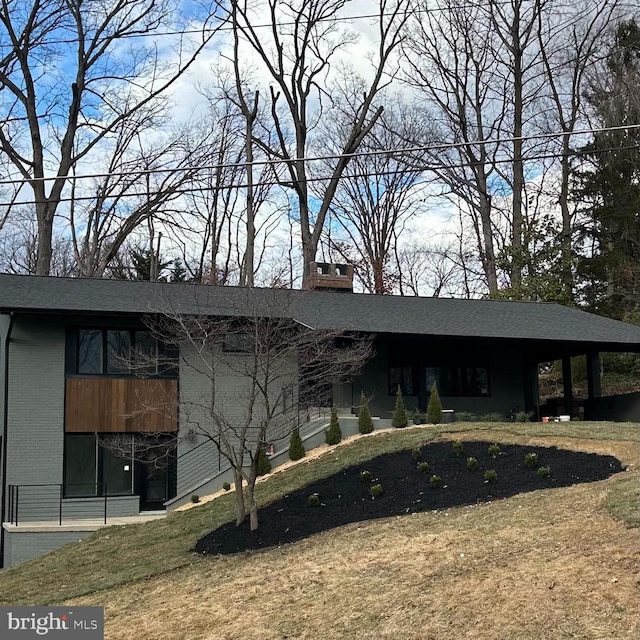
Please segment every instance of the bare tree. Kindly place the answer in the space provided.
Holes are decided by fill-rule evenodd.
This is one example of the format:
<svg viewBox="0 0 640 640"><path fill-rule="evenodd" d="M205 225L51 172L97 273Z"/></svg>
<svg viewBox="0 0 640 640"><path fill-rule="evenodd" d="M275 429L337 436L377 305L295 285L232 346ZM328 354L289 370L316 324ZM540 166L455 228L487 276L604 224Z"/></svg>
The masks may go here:
<svg viewBox="0 0 640 640"><path fill-rule="evenodd" d="M333 165L321 199L317 207L309 189L306 157L313 132L325 113L326 103L331 101L326 82L337 55L356 40L356 35L340 25L340 14L347 0L297 0L288 3L266 0L263 7L272 26L270 33L258 29L255 3L244 0L232 0L232 11L221 4L220 9L226 11L238 35L258 57L269 77L272 125L267 128L275 131L275 140L261 136L258 141L272 158L282 160L286 168L282 183L295 193L299 219L304 269L305 274L314 259L327 216L341 176L382 112L382 107L375 107L374 102L378 93L386 84L385 72L390 72L390 60L401 39L400 32L407 18L404 0L379 0L377 52L372 57L372 76L354 108L349 126L345 128L345 135L338 145L340 156Z"/></svg>
<svg viewBox="0 0 640 640"><path fill-rule="evenodd" d="M418 165L432 170L438 179L448 188L455 203L463 202L469 212L489 293L497 292L498 284L492 203L492 182L495 178L494 158L497 146L489 142L500 130L502 111L500 107L502 99L496 90L493 75L498 54L493 45L491 23L485 9L478 4L462 5L454 0L437 0L435 12L431 3L424 0L416 0L411 4L416 13L409 26L409 34L403 44L407 69L404 78L424 98L425 118L433 121L435 138L444 145L455 143L455 147L430 148L416 159Z"/></svg>
<svg viewBox="0 0 640 640"><path fill-rule="evenodd" d="M570 12L571 21L567 24L567 16L560 16L548 6L538 12L539 24L537 34L546 80L548 84L551 111L549 115L550 128L564 133L555 145L560 157L560 181L557 196L561 217L561 227L559 239L562 262L561 267L561 279L566 301L573 299L573 244L575 212L571 197L572 149L572 133L584 118L583 101L589 70L603 54L608 28L615 20L619 5L618 0L604 0L594 5L589 2L579 2Z"/></svg>
<svg viewBox="0 0 640 640"><path fill-rule="evenodd" d="M186 71L214 34L205 24L199 39L178 34L175 38L175 63L162 63L157 40L151 36L162 27L173 28L172 16L179 3L169 0L5 0L0 6L0 81L4 97L1 109L0 160L7 172L24 180L33 195L38 234L35 273L48 274L51 266L54 225L69 173L80 166L100 165L100 146L117 135L125 122L132 130L163 109L165 92ZM116 50L127 45L127 56Z"/></svg>
<svg viewBox="0 0 640 640"><path fill-rule="evenodd" d="M258 528L258 508L255 493L260 448L268 442L288 435L297 427L298 405L300 395L310 401L329 385L342 381L356 374L372 354L371 339L332 330L315 330L294 320L295 304L301 294L295 291L275 290L237 289L229 297L218 300L217 307L225 316L187 315L172 308L171 301L167 300L162 315L148 321L149 326L162 341L179 349L181 375L192 376L194 383L180 394L181 430L210 440L233 468L236 490L236 525L242 524L249 512L251 531ZM243 480L246 484L246 503L243 491Z"/></svg>
<svg viewBox="0 0 640 640"><path fill-rule="evenodd" d="M404 141L410 139L426 139L424 120L418 111L399 102L387 108L359 149L363 153L352 160L348 172L343 175L330 208L332 222L325 232L330 247L356 266L356 273L368 292L380 294L391 293L394 287L393 264L393 246L400 242L404 227L408 220L420 212L425 195L426 182L422 177L423 173L404 158L387 151L401 147ZM324 148L334 152L333 141L344 139L345 120L348 128L348 110L351 102L346 94L343 109L335 120L329 120L324 126ZM348 95L356 95L359 86L348 86ZM320 165L319 172L331 166L325 162ZM345 247L350 247L348 256L344 254Z"/></svg>
<svg viewBox="0 0 640 640"><path fill-rule="evenodd" d="M184 191L191 187L201 172L200 167L211 163L207 136L189 141L188 131L181 130L163 142L145 143L141 131L127 126L119 130L106 173L101 177L92 179L92 188L72 180L71 200L68 207L69 227L79 274L84 277L102 277L128 239L139 230L147 236L150 247L155 247L158 237L154 228L161 223L166 227L176 225L176 214L184 207L179 203Z"/></svg>

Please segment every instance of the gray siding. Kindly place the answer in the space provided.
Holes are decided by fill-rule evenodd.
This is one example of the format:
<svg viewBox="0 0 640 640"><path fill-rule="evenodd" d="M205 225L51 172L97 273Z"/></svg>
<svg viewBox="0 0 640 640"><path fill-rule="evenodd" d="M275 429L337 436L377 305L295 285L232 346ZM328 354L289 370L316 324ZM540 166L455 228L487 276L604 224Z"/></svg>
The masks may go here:
<svg viewBox="0 0 640 640"><path fill-rule="evenodd" d="M247 418L248 399L251 392L251 382L243 370L251 365L253 357L242 353L224 353L221 349L215 352L213 366L209 355L205 360L189 345L181 347L180 370L180 385L179 438L177 468L177 496L196 488L229 466L224 456L220 456L217 448L208 435L217 438L217 430L212 420L212 376L215 375L215 411L223 415L229 426L226 435L233 442L231 431L234 427L243 425ZM297 418L297 412L293 409L290 419L275 427L268 440L275 440L290 433ZM288 384L294 380L295 362L285 362L282 379L275 388L274 394L278 395L280 391L280 382ZM261 416L262 400L258 398L253 416L254 432L257 436Z"/></svg>
<svg viewBox="0 0 640 640"><path fill-rule="evenodd" d="M5 384L5 360L6 356L5 351L5 341L10 321L9 316L0 314L0 482L2 477L3 452L4 442L2 441L3 437L4 419L4 406L5 400L4 396ZM1 494L1 486L0 489L0 500L2 499Z"/></svg>
<svg viewBox="0 0 640 640"><path fill-rule="evenodd" d="M64 374L65 336L64 325L57 318L28 318L18 317L13 327L10 350L9 392L7 484L60 484L63 479L64 404L65 378Z"/></svg>
<svg viewBox="0 0 640 640"><path fill-rule="evenodd" d="M61 531L31 532L5 531L5 567L10 567L52 551L70 543L75 543L93 534L94 530L81 531Z"/></svg>

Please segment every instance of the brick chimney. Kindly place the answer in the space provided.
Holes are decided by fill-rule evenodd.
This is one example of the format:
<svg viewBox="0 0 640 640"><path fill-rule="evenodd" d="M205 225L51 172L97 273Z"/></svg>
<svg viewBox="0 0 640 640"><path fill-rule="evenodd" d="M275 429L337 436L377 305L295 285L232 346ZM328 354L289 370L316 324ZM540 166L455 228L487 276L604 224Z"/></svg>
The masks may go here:
<svg viewBox="0 0 640 640"><path fill-rule="evenodd" d="M311 262L310 265L309 275L305 276L303 280L303 290L322 290L342 292L353 292L353 282L354 272L353 265Z"/></svg>

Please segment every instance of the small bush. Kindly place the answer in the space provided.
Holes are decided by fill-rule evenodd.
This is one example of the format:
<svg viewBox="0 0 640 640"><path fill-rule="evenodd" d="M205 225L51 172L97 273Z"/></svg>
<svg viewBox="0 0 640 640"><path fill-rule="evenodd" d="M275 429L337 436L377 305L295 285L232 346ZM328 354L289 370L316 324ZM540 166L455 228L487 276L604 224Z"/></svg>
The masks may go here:
<svg viewBox="0 0 640 640"><path fill-rule="evenodd" d="M526 467L531 468L536 468L538 465L538 455L534 452L530 452L525 455L524 463Z"/></svg>
<svg viewBox="0 0 640 640"><path fill-rule="evenodd" d="M231 484L228 482L224 482L226 483L223 483L222 487L224 491L229 491L231 488Z"/></svg>
<svg viewBox="0 0 640 640"><path fill-rule="evenodd" d="M306 453L302 439L300 435L299 429L294 429L291 435L288 452L290 460L294 461L301 459L305 457Z"/></svg>
<svg viewBox="0 0 640 640"><path fill-rule="evenodd" d="M314 494L310 494L307 498L307 505L311 507L316 507L320 506L321 502L320 497L318 493L312 493Z"/></svg>
<svg viewBox="0 0 640 640"><path fill-rule="evenodd" d="M453 416L455 422L474 422L478 421L477 415L473 413L464 411L456 411Z"/></svg>
<svg viewBox="0 0 640 640"><path fill-rule="evenodd" d="M539 478L546 478L550 476L551 471L549 466L542 466L537 469L537 474Z"/></svg>
<svg viewBox="0 0 640 640"><path fill-rule="evenodd" d="M197 494L193 494L191 497L191 502L195 504L200 502L200 498Z"/></svg>
<svg viewBox="0 0 640 640"><path fill-rule="evenodd" d="M488 446L488 453L491 457L495 458L500 455L501 451L500 447L498 444L494 443Z"/></svg>
<svg viewBox="0 0 640 640"><path fill-rule="evenodd" d="M439 488L441 485L442 480L440 476L436 475L432 475L429 481L431 487L434 488Z"/></svg>
<svg viewBox="0 0 640 640"><path fill-rule="evenodd" d="M442 417L442 404L439 395L437 384L434 382L432 386L426 414L426 422L430 424L440 424Z"/></svg>
<svg viewBox="0 0 640 640"><path fill-rule="evenodd" d="M392 427L397 428L404 428L408 426L408 415L405 409L401 389L399 384L397 388L395 408L392 419Z"/></svg>
<svg viewBox="0 0 640 640"><path fill-rule="evenodd" d="M458 457L462 455L464 448L464 444L460 441L455 441L452 445L452 449L456 455Z"/></svg>
<svg viewBox="0 0 640 640"><path fill-rule="evenodd" d="M412 451L412 455L413 459L417 461L422 459L422 451L421 447L415 447Z"/></svg>
<svg viewBox="0 0 640 640"><path fill-rule="evenodd" d="M332 445L336 445L341 442L342 438L342 434L337 414L337 408L332 406L331 413L330 426L325 432L325 440L327 444Z"/></svg>
<svg viewBox="0 0 640 640"><path fill-rule="evenodd" d="M367 434L373 432L374 428L372 418L369 407L367 398L363 392L361 392L360 406L358 416L358 431L362 434Z"/></svg>
<svg viewBox="0 0 640 640"><path fill-rule="evenodd" d="M364 470L360 472L360 479L362 483L366 485L370 485L373 479L371 472L367 471L368 470Z"/></svg>
<svg viewBox="0 0 640 640"><path fill-rule="evenodd" d="M264 447L260 447L258 451L257 466L257 476L263 476L268 474L271 472L272 468L270 460L266 453Z"/></svg>
<svg viewBox="0 0 640 640"><path fill-rule="evenodd" d="M477 421L482 422L503 422L507 421L506 415L496 412L484 414L477 416Z"/></svg>
<svg viewBox="0 0 640 640"><path fill-rule="evenodd" d="M381 484L376 484L371 486L369 490L371 495L373 499L378 498L383 492L383 488Z"/></svg>
<svg viewBox="0 0 640 640"><path fill-rule="evenodd" d="M487 469L484 473L484 481L488 483L497 481L497 474L495 470L491 469Z"/></svg>
<svg viewBox="0 0 640 640"><path fill-rule="evenodd" d="M474 470L478 468L478 460L474 457L468 457L466 463L468 471L469 470Z"/></svg>
<svg viewBox="0 0 640 640"><path fill-rule="evenodd" d="M420 425L425 424L426 420L425 414L418 409L415 409L412 415L412 420L415 426L416 425Z"/></svg>
<svg viewBox="0 0 640 640"><path fill-rule="evenodd" d="M430 469L430 465L427 461L422 461L417 464L417 468L420 472L427 473Z"/></svg>
<svg viewBox="0 0 640 640"><path fill-rule="evenodd" d="M529 422L533 416L533 412L517 411L513 415L514 422L520 422L524 423Z"/></svg>

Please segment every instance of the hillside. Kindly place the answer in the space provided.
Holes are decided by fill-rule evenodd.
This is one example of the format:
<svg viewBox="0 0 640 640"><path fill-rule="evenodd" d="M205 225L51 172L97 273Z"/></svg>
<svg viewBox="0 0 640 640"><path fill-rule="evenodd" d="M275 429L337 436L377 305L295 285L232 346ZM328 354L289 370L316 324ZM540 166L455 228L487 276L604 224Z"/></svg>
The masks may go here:
<svg viewBox="0 0 640 640"><path fill-rule="evenodd" d="M630 469L604 480L554 488L544 488L489 502L352 523L274 549L223 556L200 556L192 551L198 540L233 518L233 496L229 494L161 520L141 525L103 529L90 539L0 573L0 604L87 604L104 606L107 639L189 639L299 638L506 639L581 638L622 639L639 637L638 577L640 541L637 510L640 431L635 424L561 423L557 424L517 424L448 425L438 428L420 427L368 436L329 450L315 460L305 460L259 484L259 500L264 506L305 486L386 453L407 449L442 438L561 448L613 456Z"/></svg>

